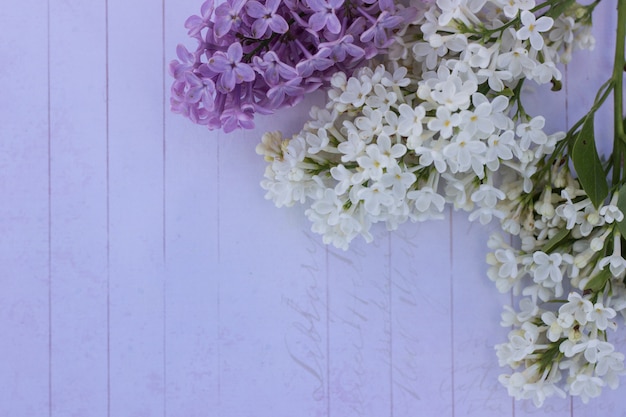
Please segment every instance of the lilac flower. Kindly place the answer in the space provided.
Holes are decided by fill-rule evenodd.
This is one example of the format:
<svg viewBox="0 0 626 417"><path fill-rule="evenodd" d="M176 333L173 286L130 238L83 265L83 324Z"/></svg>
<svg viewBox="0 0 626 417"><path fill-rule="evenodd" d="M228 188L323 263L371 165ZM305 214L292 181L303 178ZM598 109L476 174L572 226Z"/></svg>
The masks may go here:
<svg viewBox="0 0 626 417"><path fill-rule="evenodd" d="M239 128L252 128L255 113L270 114L282 107L294 105L306 94L329 85L332 75L339 71L349 75L367 60L385 52L392 42L394 32L399 30L416 15L414 8L396 8L393 1L354 0L347 2L340 0L227 0L218 6L211 0L206 0L202 6L200 15L189 17L185 23L189 35L199 42L195 51L187 50L183 45L177 48L177 58L169 66L170 73L175 79L171 88L171 110L211 129L222 128L227 131Z"/></svg>
<svg viewBox="0 0 626 417"><path fill-rule="evenodd" d="M183 77L186 72L192 71L195 66L195 58L194 54L190 53L183 45L178 45L177 50L176 48L177 55L180 61L172 61L169 68L171 75L178 79L178 78Z"/></svg>
<svg viewBox="0 0 626 417"><path fill-rule="evenodd" d="M363 32L360 38L361 41L366 43L374 39L374 45L379 48L384 48L388 46L391 41L388 37L387 32L388 29L396 27L402 23L402 17L392 15L386 11L383 11L378 17L370 28Z"/></svg>
<svg viewBox="0 0 626 417"><path fill-rule="evenodd" d="M243 50L240 43L232 43L229 47L226 53L220 52L216 52L209 60L207 64L210 70L220 74L218 79L217 86L221 92L226 93L232 91L235 85L245 81L252 81L256 78L253 69L247 64L241 62L243 55Z"/></svg>
<svg viewBox="0 0 626 417"><path fill-rule="evenodd" d="M348 55L354 60L360 60L365 54L364 49L358 46L353 43L354 39L352 35L346 35L341 38L331 42L319 43L319 49L328 48L330 49L329 57L335 62L341 62L345 61Z"/></svg>
<svg viewBox="0 0 626 417"><path fill-rule="evenodd" d="M282 62L274 51L270 51L262 57L255 56L253 60L255 66L259 69L263 71L264 78L267 83L272 86L278 84L280 78L287 80L292 79L298 76L298 72L292 67Z"/></svg>
<svg viewBox="0 0 626 417"><path fill-rule="evenodd" d="M301 97L303 94L303 88L300 86L301 82L301 78L293 78L293 79L281 82L268 90L267 95L268 99L270 100L269 105L273 108L279 108L288 97ZM293 104L297 104L294 101Z"/></svg>
<svg viewBox="0 0 626 417"><path fill-rule="evenodd" d="M227 33L233 28L236 29L241 22L240 12L246 0L228 0L227 2L222 4L215 9L215 24L214 31L217 38L223 37Z"/></svg>
<svg viewBox="0 0 626 417"><path fill-rule="evenodd" d="M256 19L252 25L252 33L255 38L262 38L268 29L269 28L275 33L284 33L288 31L289 27L285 19L276 13L281 1L282 0L267 0L265 5L253 0L248 2L245 6L249 16Z"/></svg>
<svg viewBox="0 0 626 417"><path fill-rule="evenodd" d="M247 106L243 108L231 107L223 112L219 119L223 125L224 132L228 133L239 128L250 129L254 128L253 115L254 110L251 107Z"/></svg>
<svg viewBox="0 0 626 417"><path fill-rule="evenodd" d="M215 83L209 78L200 78L196 75L190 72L185 74L185 78L189 87L185 95L185 99L190 103L196 103L202 100L205 108L211 108L213 105L213 101L215 94Z"/></svg>
<svg viewBox="0 0 626 417"><path fill-rule="evenodd" d="M309 77L316 71L323 71L331 67L334 63L329 57L332 51L330 48L322 48L314 55L307 54L307 59L303 60L296 65L296 69L299 75L304 78Z"/></svg>
<svg viewBox="0 0 626 417"><path fill-rule="evenodd" d="M185 23L185 26L188 30L188 34L192 37L199 37L201 31L210 21L211 16L214 10L214 4L213 0L204 2L201 8L201 16L193 15L188 18Z"/></svg>
<svg viewBox="0 0 626 417"><path fill-rule="evenodd" d="M315 13L311 15L308 22L311 30L318 32L325 28L327 28L331 33L336 34L340 33L341 29L341 23L336 14L336 9L342 7L344 2L343 0L307 0L308 5Z"/></svg>

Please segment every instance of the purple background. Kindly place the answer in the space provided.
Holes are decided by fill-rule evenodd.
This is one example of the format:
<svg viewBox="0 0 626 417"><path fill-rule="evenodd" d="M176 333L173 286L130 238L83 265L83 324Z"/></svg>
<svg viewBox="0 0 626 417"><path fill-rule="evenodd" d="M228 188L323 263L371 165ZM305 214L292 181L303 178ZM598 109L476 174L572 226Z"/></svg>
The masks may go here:
<svg viewBox="0 0 626 417"><path fill-rule="evenodd" d="M174 56L176 44L187 41L183 21L200 10L201 0L22 0L4 4L0 21L0 416L237 417L572 416L626 416L626 401L622 387L585 406L577 400L551 400L539 412L528 402L515 403L496 382L500 369L492 346L505 340L507 329L499 327L501 304L512 301L510 294L500 295L485 275L486 229L467 222L465 214L449 215L445 221L406 225L393 234L376 228L376 242L368 246L358 239L347 253L323 246L319 237L311 233L301 208L275 209L259 186L265 163L253 150L263 131L279 129L290 135L305 121L309 104L321 101L319 95L293 109L260 119L256 130L225 135L196 126L167 110L170 79L164 69ZM565 128L586 111L599 85L610 76L616 0L605 0L596 13L597 50L579 53L566 73L565 89L557 94L541 94L531 112L548 116L550 129ZM597 121L599 132L610 132L610 121L605 115Z"/></svg>

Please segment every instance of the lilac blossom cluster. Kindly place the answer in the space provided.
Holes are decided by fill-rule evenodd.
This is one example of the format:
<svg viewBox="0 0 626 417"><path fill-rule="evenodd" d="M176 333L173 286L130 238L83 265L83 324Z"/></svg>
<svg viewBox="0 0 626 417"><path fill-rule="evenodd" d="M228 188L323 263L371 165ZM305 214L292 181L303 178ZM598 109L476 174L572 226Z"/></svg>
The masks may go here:
<svg viewBox="0 0 626 417"><path fill-rule="evenodd" d="M312 230L322 235L323 241L345 250L358 235L372 241L371 226L382 221L392 231L408 220L415 221L442 218L446 202L470 213L469 218L485 224L496 218L504 218L507 212L498 208L505 195L498 183L503 171L512 170L523 179L523 191L531 192L538 163L553 152L565 136L563 132L549 134L544 131L545 120L542 116L532 117L523 109L520 89L526 79L542 85L562 77L555 63L569 50L590 36L582 24L572 27L572 37L550 31L544 35L536 31L551 28L555 21L521 10L505 14L502 2L475 1L470 9L466 0L439 0L427 8L397 36L384 65L361 69L350 75L338 72L332 78L326 108L312 110L311 119L298 134L286 139L280 132L267 132L257 150L269 163L261 186L278 207L310 203L306 213L312 223ZM476 39L474 32L495 31L491 38L486 35ZM530 42L527 31L535 35ZM469 22L481 22L470 28Z"/></svg>
<svg viewBox="0 0 626 417"><path fill-rule="evenodd" d="M506 342L496 346L499 364L510 368L509 372L500 375L499 380L516 399L529 399L540 407L548 397L579 396L584 403L597 396L606 388L616 389L619 385L619 376L626 374L625 357L609 339L619 327L617 315L626 316L626 260L621 250L622 239L618 224L625 218L618 206L619 193L614 194L610 201L596 208L571 172L567 164L546 165L547 171L538 177L534 189L529 193L523 193L523 180L510 175L502 184L507 199L498 202L498 209L508 214L502 221L503 229L518 237L522 248L516 248L498 234L491 235L489 246L492 250L487 257L490 268L487 274L501 292L511 291L520 297L517 308L506 306L502 316L502 326L511 328Z"/></svg>
<svg viewBox="0 0 626 417"><path fill-rule="evenodd" d="M511 328L507 341L496 346L499 365L511 368L498 378L512 396L542 406L548 397L574 395L586 403L607 388L616 389L626 370L625 357L609 339L618 327L617 314L626 317L626 256L623 251L626 180L614 184L623 188L599 199L569 167L570 152L590 152L589 147L576 148L578 137L585 145L594 138L585 128L547 134L543 115L531 116L524 107L525 83L551 84L558 90L562 74L558 65L568 62L574 49L591 48L594 44L589 25L594 6L556 0L538 4L535 0L436 0L398 34L382 65L359 69L351 75L337 72L332 78L325 108L312 108L310 119L300 132L289 138L278 132L266 132L256 150L268 162L262 186L277 207L307 204L306 215L324 242L346 250L357 235L373 241L372 224L383 223L392 231L404 222L443 218L446 203L470 213L468 218L486 224L497 217L504 232L515 237L516 245L496 234L489 240L488 275L500 291L520 297L518 308L506 307L501 324ZM609 169L598 160L597 169L586 174L595 177ZM622 169L620 160L612 162L611 169ZM616 67L615 77L622 77L621 67Z"/></svg>
<svg viewBox="0 0 626 417"><path fill-rule="evenodd" d="M170 63L170 73L175 79L171 89L171 106L173 111L211 129L222 128L227 132L240 128L252 128L254 113L269 114L278 109L296 104L307 94L327 84L334 73L340 71L349 74L368 60L385 51L393 42L393 35L404 23L412 20L416 13L414 8L406 8L390 0L373 1L369 0L229 0L217 6L213 0L206 0L202 6L200 16L191 16L185 23L189 35L199 41L196 50L192 52L182 45L177 48L178 59Z"/></svg>

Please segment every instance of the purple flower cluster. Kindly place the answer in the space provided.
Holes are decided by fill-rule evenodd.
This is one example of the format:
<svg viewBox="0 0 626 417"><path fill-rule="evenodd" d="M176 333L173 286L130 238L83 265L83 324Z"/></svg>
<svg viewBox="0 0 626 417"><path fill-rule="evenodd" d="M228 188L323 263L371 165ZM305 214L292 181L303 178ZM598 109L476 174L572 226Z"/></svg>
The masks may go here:
<svg viewBox="0 0 626 417"><path fill-rule="evenodd" d="M280 108L296 104L306 94L328 84L333 73L340 71L350 74L365 61L385 51L393 42L393 32L415 17L415 10L398 5L391 0L229 0L216 6L213 0L206 0L202 6L200 16L191 16L185 23L189 35L198 41L198 48L192 53L180 44L177 49L178 59L170 63L170 73L175 79L172 88L171 101L172 111L182 114L199 124L206 125L209 129L222 128L227 132L239 128L252 128L254 113L269 114Z"/></svg>

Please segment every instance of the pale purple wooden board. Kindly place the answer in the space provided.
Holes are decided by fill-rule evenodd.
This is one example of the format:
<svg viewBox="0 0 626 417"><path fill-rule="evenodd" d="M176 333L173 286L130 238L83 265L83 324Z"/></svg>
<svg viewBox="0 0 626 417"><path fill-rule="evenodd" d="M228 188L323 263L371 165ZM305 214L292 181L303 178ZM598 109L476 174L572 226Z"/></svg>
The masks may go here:
<svg viewBox="0 0 626 417"><path fill-rule="evenodd" d="M568 400L550 400L543 410L511 400L497 382L499 370L492 345L504 340L507 330L499 327L500 304L511 301L509 294L500 295L484 275L487 230L456 213L439 222L406 225L393 234L377 227L375 243L368 245L358 239L348 253L324 246L310 230L301 208L275 209L258 186L265 164L253 150L263 131L281 129L287 135L298 130L318 95L278 116L260 118L257 130L227 135L198 127L168 111L169 79L164 67L174 56L177 43L188 42L183 24L186 17L199 11L201 1L148 0L46 1L23 0L6 5L0 15L0 227L0 416L372 417L447 416L626 416L623 387L588 405ZM568 89L537 99L532 111L548 115L550 128L563 128L585 112L597 87L609 76L615 0L603 0L596 17L597 50L579 53L567 71ZM598 132L611 132L606 116L599 116Z"/></svg>

